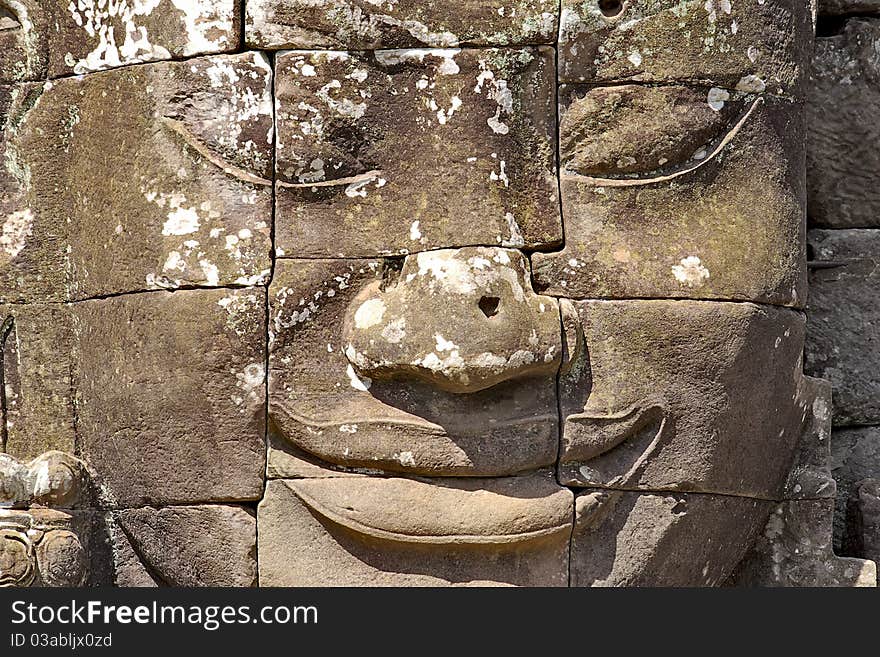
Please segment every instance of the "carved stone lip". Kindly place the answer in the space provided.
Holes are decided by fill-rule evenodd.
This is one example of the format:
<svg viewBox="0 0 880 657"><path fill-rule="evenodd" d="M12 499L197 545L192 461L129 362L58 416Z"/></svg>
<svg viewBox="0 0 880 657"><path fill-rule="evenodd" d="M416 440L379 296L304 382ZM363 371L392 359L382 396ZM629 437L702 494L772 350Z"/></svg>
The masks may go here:
<svg viewBox="0 0 880 657"><path fill-rule="evenodd" d="M662 402L653 401L628 408L621 412L606 414L585 413L570 415L566 421L566 431L571 437L563 441L563 452L559 461L560 481L569 486L628 487L634 484L652 456L662 445L667 433L667 417Z"/></svg>
<svg viewBox="0 0 880 657"><path fill-rule="evenodd" d="M313 511L341 527L376 539L404 543L474 545L491 545L517 543L557 537L561 540L570 535L572 519L572 494L547 477L527 475L494 480L443 483L394 478L357 477L285 480L285 484Z"/></svg>

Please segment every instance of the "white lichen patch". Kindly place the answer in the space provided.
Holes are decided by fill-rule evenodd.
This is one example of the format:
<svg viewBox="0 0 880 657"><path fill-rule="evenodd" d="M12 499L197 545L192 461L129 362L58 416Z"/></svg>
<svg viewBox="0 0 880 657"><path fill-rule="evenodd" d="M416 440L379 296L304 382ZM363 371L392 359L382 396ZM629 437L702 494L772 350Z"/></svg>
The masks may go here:
<svg viewBox="0 0 880 657"><path fill-rule="evenodd" d="M266 372L264 363L251 363L241 372L234 372L236 379L236 386L244 393L246 398L252 402L261 402L263 399L262 389L266 381ZM239 406L242 400L235 403Z"/></svg>
<svg viewBox="0 0 880 657"><path fill-rule="evenodd" d="M507 80L498 78L489 66L486 60L481 59L479 65L481 70L476 79L476 84L474 88L474 93L481 94L485 91L488 97L495 102L497 106L494 114L485 120L494 134L509 134L510 126L501 119L513 115L514 103L513 95Z"/></svg>
<svg viewBox="0 0 880 657"><path fill-rule="evenodd" d="M762 79L755 75L746 75L739 80L736 86L736 90L747 93L762 93L766 88L766 84Z"/></svg>
<svg viewBox="0 0 880 657"><path fill-rule="evenodd" d="M263 312L262 302L256 294L249 293L247 294L232 294L217 301L218 305L225 310L228 316L227 321L227 328L242 337L251 332L258 322L259 313Z"/></svg>
<svg viewBox="0 0 880 657"><path fill-rule="evenodd" d="M195 208L188 208L178 207L168 213L168 217L163 226L162 235L167 236L179 236L191 234L197 232L201 226L198 213Z"/></svg>
<svg viewBox="0 0 880 657"><path fill-rule="evenodd" d="M505 216L505 219L509 234L507 238L500 241L501 245L506 247L519 248L523 247L525 244L525 240L523 235L514 215L508 212Z"/></svg>
<svg viewBox="0 0 880 657"><path fill-rule="evenodd" d="M34 219L35 218L30 208L10 213L4 221L0 235L0 250L11 258L15 258L24 249L26 245L27 238L31 236Z"/></svg>
<svg viewBox="0 0 880 657"><path fill-rule="evenodd" d="M396 345L406 338L406 323L405 318L401 317L387 324L383 329L381 333L383 339L388 342Z"/></svg>
<svg viewBox="0 0 880 657"><path fill-rule="evenodd" d="M351 387L359 391L367 392L372 384L372 380L368 377L360 377L355 371L352 365L349 364L346 371Z"/></svg>
<svg viewBox="0 0 880 657"><path fill-rule="evenodd" d="M171 0L163 7L174 11L160 17L165 19L173 17L179 19L179 29L168 29L157 36L150 33L148 27L159 24L156 10L163 6L163 0L70 0L66 7L74 23L83 30L93 46L92 50L80 59L68 52L64 59L77 75L133 63L172 59L172 51L181 56L219 52L233 46L234 28L234 6L226 0ZM157 37L164 45L153 43Z"/></svg>
<svg viewBox="0 0 880 657"><path fill-rule="evenodd" d="M727 102L730 98L729 92L721 88L713 87L708 91L707 98L707 102L710 108L715 111L720 111L724 107L726 100Z"/></svg>
<svg viewBox="0 0 880 657"><path fill-rule="evenodd" d="M700 258L695 256L689 256L682 259L679 264L672 267L672 272L675 278L678 282L691 288L702 286L710 277L710 272L702 263Z"/></svg>
<svg viewBox="0 0 880 657"><path fill-rule="evenodd" d="M380 299L369 299L360 305L354 316L354 320L356 328L361 329L366 329L381 323L386 309L384 302Z"/></svg>

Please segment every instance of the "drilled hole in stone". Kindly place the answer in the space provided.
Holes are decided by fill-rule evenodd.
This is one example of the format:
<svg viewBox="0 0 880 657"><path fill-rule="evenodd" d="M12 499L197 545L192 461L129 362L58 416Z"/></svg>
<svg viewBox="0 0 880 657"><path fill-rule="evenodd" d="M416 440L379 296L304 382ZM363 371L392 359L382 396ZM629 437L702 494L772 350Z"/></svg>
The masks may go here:
<svg viewBox="0 0 880 657"><path fill-rule="evenodd" d="M599 0L598 5L601 12L605 17L610 18L616 17L622 13L624 6L622 0Z"/></svg>
<svg viewBox="0 0 880 657"><path fill-rule="evenodd" d="M490 318L497 315L500 302L500 297L482 296L478 303L480 309L487 318Z"/></svg>

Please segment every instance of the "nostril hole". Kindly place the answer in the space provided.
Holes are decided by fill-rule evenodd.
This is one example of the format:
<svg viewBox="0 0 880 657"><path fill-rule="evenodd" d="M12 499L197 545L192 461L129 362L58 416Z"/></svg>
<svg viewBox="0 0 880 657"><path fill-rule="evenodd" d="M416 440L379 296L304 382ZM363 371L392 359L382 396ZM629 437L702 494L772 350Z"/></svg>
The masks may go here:
<svg viewBox="0 0 880 657"><path fill-rule="evenodd" d="M609 19L620 15L624 8L622 0L598 0L598 6L602 14Z"/></svg>
<svg viewBox="0 0 880 657"><path fill-rule="evenodd" d="M500 298L498 297L484 296L479 299L478 305L480 309L487 318L490 318L497 315L500 302Z"/></svg>

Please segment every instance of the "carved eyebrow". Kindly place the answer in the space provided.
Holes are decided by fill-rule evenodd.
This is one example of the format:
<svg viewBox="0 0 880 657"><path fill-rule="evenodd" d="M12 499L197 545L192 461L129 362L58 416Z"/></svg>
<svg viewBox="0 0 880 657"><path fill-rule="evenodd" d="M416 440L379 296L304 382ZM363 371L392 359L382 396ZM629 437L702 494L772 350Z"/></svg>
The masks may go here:
<svg viewBox="0 0 880 657"><path fill-rule="evenodd" d="M282 187L289 188L301 188L328 187L346 185L361 183L368 183L382 176L383 170L371 170L361 174L350 177L307 183L294 183L278 180L277 184Z"/></svg>
<svg viewBox="0 0 880 657"><path fill-rule="evenodd" d="M561 177L582 180L597 186L616 187L622 187L641 186L669 181L697 170L718 156L721 152L734 138L742 128L758 106L765 101L760 97L755 100L751 106L719 143L709 156L694 165L666 175L648 178L602 178L587 176L569 172L561 172Z"/></svg>

